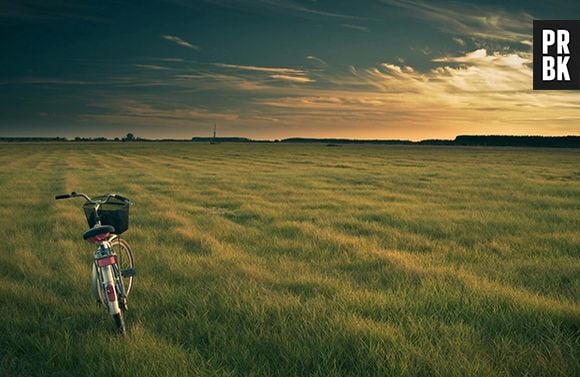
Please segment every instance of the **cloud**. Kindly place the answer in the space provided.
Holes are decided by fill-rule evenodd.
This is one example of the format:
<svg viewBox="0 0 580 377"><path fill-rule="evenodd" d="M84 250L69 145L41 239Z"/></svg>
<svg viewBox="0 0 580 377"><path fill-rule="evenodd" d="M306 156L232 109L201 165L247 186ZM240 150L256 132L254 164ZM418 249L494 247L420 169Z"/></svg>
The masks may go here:
<svg viewBox="0 0 580 377"><path fill-rule="evenodd" d="M531 62L530 58L513 53L494 52L490 54L484 49L480 49L458 56L451 56L432 59L435 63L450 63L454 65L441 65L427 72L421 73L408 66L400 66L388 63L383 63L378 67L354 73L364 80L383 91L412 91L416 93L420 93L433 100L440 94L440 99L445 98L451 103L465 103L466 93L473 93L485 101L488 92L492 95L503 92L518 92L530 90L532 74L530 66Z"/></svg>
<svg viewBox="0 0 580 377"><path fill-rule="evenodd" d="M60 86L77 85L81 86L90 85L103 85L103 82L99 81L95 81L75 80L71 79L51 78L20 78L22 79L17 79L6 82L6 84L19 84L42 85L51 85Z"/></svg>
<svg viewBox="0 0 580 377"><path fill-rule="evenodd" d="M440 3L427 2L419 0L380 0L385 4L401 8L407 11L412 15L437 24L440 30L453 34L486 40L493 40L523 44L530 39L533 17L525 12L510 13L500 9L480 6L472 4L466 4L454 2Z"/></svg>
<svg viewBox="0 0 580 377"><path fill-rule="evenodd" d="M169 68L163 66L147 64L134 64L135 67L140 68L148 69L153 70L169 70Z"/></svg>
<svg viewBox="0 0 580 377"><path fill-rule="evenodd" d="M208 110L207 108L190 106L183 106L168 108L163 108L157 104L149 103L134 99L125 99L121 98L98 102L98 101L91 103L92 107L108 110L97 114L83 114L78 117L83 120L100 121L116 124L126 125L155 124L161 125L166 124L178 126L190 126L198 122L217 121L234 121L239 118L237 114L230 112L220 112Z"/></svg>
<svg viewBox="0 0 580 377"><path fill-rule="evenodd" d="M462 39L457 37L452 37L453 41L457 43L457 44L461 46L465 46L466 42Z"/></svg>
<svg viewBox="0 0 580 377"><path fill-rule="evenodd" d="M325 76L323 81L333 83L332 87L323 90L320 86L297 88L256 100L258 105L271 109L264 112L284 123L305 122L316 127L332 124L346 128L351 124L351 136L363 137L363 132L356 135L356 127L372 129L375 135L388 135L399 138L401 134L418 139L432 137L452 137L461 133L493 133L504 134L508 129L511 134L561 134L563 130L570 130L570 121L580 118L580 96L567 93L538 93L531 90L532 75L531 68L531 58L529 54L479 49L462 54L431 59L438 66L427 71L420 71L408 65L386 62L373 67L364 68L350 67L350 74L330 79ZM548 125L530 119L554 119Z"/></svg>
<svg viewBox="0 0 580 377"><path fill-rule="evenodd" d="M251 10L257 12L270 12L274 11L279 12L288 12L306 15L311 15L331 18L346 19L361 19L359 17L352 15L328 11L321 9L317 9L311 6L306 6L297 1L289 0L202 0L203 2L217 6L232 9L241 9L246 11ZM191 7L192 5L190 1L184 0L169 0L175 3L187 7Z"/></svg>
<svg viewBox="0 0 580 377"><path fill-rule="evenodd" d="M364 26L355 25L351 24L341 24L342 27L354 30L366 32L369 32L369 28Z"/></svg>
<svg viewBox="0 0 580 377"><path fill-rule="evenodd" d="M292 82L297 83L310 83L315 81L307 77L295 76L284 75L280 75L276 74L278 75L270 75L270 77L279 80Z"/></svg>
<svg viewBox="0 0 580 377"><path fill-rule="evenodd" d="M174 76L175 84L179 86L183 86L187 87L192 86L199 90L218 91L234 90L237 91L254 91L263 90L269 87L261 80L253 80L246 78L233 75L229 75L212 72L198 72L191 74L180 74ZM191 82L191 86L187 84Z"/></svg>
<svg viewBox="0 0 580 377"><path fill-rule="evenodd" d="M301 5L291 1L267 1L273 3L277 3L276 6L282 9L292 10L295 11L312 14L320 16L335 18L352 19L358 19L359 17L331 12L318 10Z"/></svg>
<svg viewBox="0 0 580 377"><path fill-rule="evenodd" d="M309 55L311 56L306 56L306 58L305 59L313 61L323 66L328 66L328 63L322 59L315 56Z"/></svg>
<svg viewBox="0 0 580 377"><path fill-rule="evenodd" d="M488 54L486 49L478 49L474 51L469 52L462 56L454 57L445 57L432 59L432 61L437 62L465 63L477 65L484 65L496 67L498 68L506 66L526 70L526 65L531 64L531 56L522 56L516 53L505 53L495 52L490 55Z"/></svg>
<svg viewBox="0 0 580 377"><path fill-rule="evenodd" d="M177 44L181 46L196 50L201 50L200 46L194 45L184 40L179 37L170 35L163 35L162 38Z"/></svg>
<svg viewBox="0 0 580 377"><path fill-rule="evenodd" d="M290 68L268 67L253 66L243 65L227 64L223 63L214 63L215 66L223 68L239 70L245 71L249 71L269 73L290 74L305 75L305 71L297 69Z"/></svg>
<svg viewBox="0 0 580 377"><path fill-rule="evenodd" d="M214 63L214 66L231 70L254 74L268 74L268 77L280 81L303 84L315 82L308 75L305 70L292 68L278 67L263 67L257 66L241 65L218 63ZM263 83L263 79L258 76L251 79L256 80Z"/></svg>
<svg viewBox="0 0 580 377"><path fill-rule="evenodd" d="M362 96L358 93L350 93L336 91L336 93L328 93L325 95L298 97L285 97L274 100L272 99L261 100L260 103L273 107L284 108L296 108L314 110L322 110L333 111L342 113L346 111L356 111L361 110L366 107L368 111L372 107L382 106L388 104L378 96L374 96L370 93L367 93ZM379 111L383 112L380 108Z"/></svg>

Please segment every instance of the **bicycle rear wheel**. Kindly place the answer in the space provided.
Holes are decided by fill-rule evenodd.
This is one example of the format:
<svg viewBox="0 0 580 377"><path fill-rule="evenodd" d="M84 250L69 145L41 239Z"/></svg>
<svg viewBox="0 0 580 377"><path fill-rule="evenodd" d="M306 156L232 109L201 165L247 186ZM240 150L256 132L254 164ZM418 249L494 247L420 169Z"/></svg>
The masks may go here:
<svg viewBox="0 0 580 377"><path fill-rule="evenodd" d="M122 312L119 313L114 315L113 317L116 325L117 331L121 334L125 334L126 332L126 328L125 323Z"/></svg>
<svg viewBox="0 0 580 377"><path fill-rule="evenodd" d="M117 264L119 268L121 275L125 292L125 298L129 295L133 286L133 282L135 273L135 267L132 252L128 242L118 236L113 236L110 241L111 248L116 255Z"/></svg>

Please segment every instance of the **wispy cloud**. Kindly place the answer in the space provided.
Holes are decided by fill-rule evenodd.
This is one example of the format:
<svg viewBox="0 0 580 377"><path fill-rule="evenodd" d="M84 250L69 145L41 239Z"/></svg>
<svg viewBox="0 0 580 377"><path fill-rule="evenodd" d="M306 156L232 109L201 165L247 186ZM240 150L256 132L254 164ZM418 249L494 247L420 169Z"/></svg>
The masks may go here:
<svg viewBox="0 0 580 377"><path fill-rule="evenodd" d="M190 74L180 74L174 76L175 85L186 87L192 86L196 89L210 91L257 91L266 89L268 86L261 80L254 80L238 76L212 72L203 71Z"/></svg>
<svg viewBox="0 0 580 377"><path fill-rule="evenodd" d="M183 59L179 58L161 58L160 60L165 62L180 63L184 61Z"/></svg>
<svg viewBox="0 0 580 377"><path fill-rule="evenodd" d="M246 65L242 65L219 63L213 64L218 67L238 70L260 72L269 73L290 74L305 75L305 71L297 69L290 68L270 67L250 66Z"/></svg>
<svg viewBox="0 0 580 377"><path fill-rule="evenodd" d="M277 74L275 75L270 75L271 78L279 80L291 82L296 83L302 83L300 84L313 82L315 81L307 77L297 76L281 75Z"/></svg>
<svg viewBox="0 0 580 377"><path fill-rule="evenodd" d="M81 86L90 85L102 85L103 83L99 81L76 80L72 79L50 78L20 78L5 82L8 84L19 84L42 85L49 85L62 86L77 85Z"/></svg>
<svg viewBox="0 0 580 377"><path fill-rule="evenodd" d="M281 2L277 5L290 10L322 16L335 18L350 19L359 19L359 17L343 14L325 11L310 8L290 2Z"/></svg>
<svg viewBox="0 0 580 377"><path fill-rule="evenodd" d="M526 66L532 63L530 54L503 53L495 52L489 55L486 49L478 49L460 56L456 56L444 57L432 59L433 62L456 63L462 63L482 67L484 66L493 69L497 71L501 70L505 67L513 68L522 72L530 73L529 67Z"/></svg>
<svg viewBox="0 0 580 377"><path fill-rule="evenodd" d="M135 64L134 66L138 68L148 69L153 70L169 70L169 68L167 67L157 65L147 64Z"/></svg>
<svg viewBox="0 0 580 377"><path fill-rule="evenodd" d="M306 56L305 60L306 59L315 62L325 67L329 66L328 65L328 63L322 59L318 57L310 55L311 56Z"/></svg>
<svg viewBox="0 0 580 377"><path fill-rule="evenodd" d="M385 4L398 7L407 10L409 14L436 23L440 30L453 34L487 40L494 40L515 43L523 43L530 39L533 17L525 12L511 13L496 7L485 7L473 4L452 2L435 3L418 0L380 0Z"/></svg>
<svg viewBox="0 0 580 377"><path fill-rule="evenodd" d="M320 5L314 4L307 6L297 1L291 0L202 0L203 2L217 6L234 9L252 10L256 12L267 11L288 12L305 15L309 15L341 19L361 19L358 16L330 11L320 7ZM174 3L188 7L192 6L191 2L186 0L170 0Z"/></svg>
<svg viewBox="0 0 580 377"><path fill-rule="evenodd" d="M351 24L341 24L342 27L358 31L367 32L369 32L369 28L364 26L357 25Z"/></svg>
<svg viewBox="0 0 580 377"><path fill-rule="evenodd" d="M419 72L408 66L400 66L395 64L383 63L378 67L354 72L355 75L382 91L402 93L410 93L420 94L417 99L424 98L430 101L438 100L452 106L475 106L479 103L483 103L504 93L510 93L515 94L529 92L531 84L531 77L530 58L512 53L505 53L497 52L489 53L484 49L479 49L462 55L436 58L432 62L446 63L427 72ZM498 103L498 107L505 107Z"/></svg>
<svg viewBox="0 0 580 377"><path fill-rule="evenodd" d="M190 43L177 36L169 35L162 35L162 38L177 44L181 46L196 50L201 50L201 47L198 46Z"/></svg>
<svg viewBox="0 0 580 377"><path fill-rule="evenodd" d="M314 82L314 80L310 78L305 70L292 68L280 67L265 67L246 65L242 65L218 63L213 63L217 67L244 72L263 74L267 74L269 78L281 81L303 84Z"/></svg>
<svg viewBox="0 0 580 377"><path fill-rule="evenodd" d="M466 42L462 39L458 37L452 37L453 41L457 43L457 44L461 46L465 46L466 44Z"/></svg>
<svg viewBox="0 0 580 377"><path fill-rule="evenodd" d="M96 114L83 114L78 117L84 120L94 120L110 122L120 124L134 125L145 124L168 124L180 126L190 126L199 121L218 120L229 121L233 121L239 118L237 114L229 112L220 112L212 111L202 107L184 106L169 108L162 108L156 104L149 103L134 99L114 99L106 101L95 101L90 105L93 107L106 109L108 111Z"/></svg>

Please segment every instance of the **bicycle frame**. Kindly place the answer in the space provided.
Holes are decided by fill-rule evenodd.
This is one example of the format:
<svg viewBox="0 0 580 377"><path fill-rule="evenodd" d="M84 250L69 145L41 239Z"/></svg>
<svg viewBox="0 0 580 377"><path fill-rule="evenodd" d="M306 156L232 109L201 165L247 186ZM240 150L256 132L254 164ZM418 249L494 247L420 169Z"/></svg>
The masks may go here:
<svg viewBox="0 0 580 377"><path fill-rule="evenodd" d="M94 260L92 272L92 278L93 294L97 300L99 300L106 305L111 315L119 314L123 305L125 305L125 290L117 261L117 257L112 248L109 239L101 242L98 246L94 256Z"/></svg>

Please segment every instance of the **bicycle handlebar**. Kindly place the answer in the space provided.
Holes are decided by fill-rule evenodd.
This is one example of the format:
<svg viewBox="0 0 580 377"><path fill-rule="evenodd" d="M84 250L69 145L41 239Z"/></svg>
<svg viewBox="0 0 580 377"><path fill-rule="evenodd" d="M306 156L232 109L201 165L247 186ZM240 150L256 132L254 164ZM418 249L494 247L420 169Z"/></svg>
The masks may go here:
<svg viewBox="0 0 580 377"><path fill-rule="evenodd" d="M109 199L109 198L113 197L123 201L125 201L131 204L131 201L127 198L117 194L105 194L106 198L103 200L94 200L92 199L87 195L83 193L72 192L69 194L65 194L57 195L55 196L55 200L65 199L72 198L81 197L85 198L88 202L98 204L102 204L106 203Z"/></svg>

